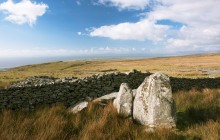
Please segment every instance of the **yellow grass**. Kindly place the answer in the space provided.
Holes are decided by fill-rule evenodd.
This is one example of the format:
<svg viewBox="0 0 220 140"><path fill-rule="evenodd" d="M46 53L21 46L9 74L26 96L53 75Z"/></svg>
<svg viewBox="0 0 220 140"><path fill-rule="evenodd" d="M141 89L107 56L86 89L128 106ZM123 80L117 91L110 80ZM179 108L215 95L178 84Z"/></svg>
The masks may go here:
<svg viewBox="0 0 220 140"><path fill-rule="evenodd" d="M93 139L98 140L113 140L117 139L122 140L140 140L144 139L155 140L203 140L218 140L220 137L220 103L219 105L220 97L220 89L212 90L206 89L202 91L198 91L194 90L187 92L180 91L180 92L173 94L177 105L177 117L178 121L176 130L159 129L154 132L156 133L146 133L144 127L134 122L130 118L125 119L118 116L116 111L113 106L111 100L106 107L101 106L97 104L89 104L88 108L77 114L68 113L64 106L60 105L54 105L50 107L41 107L32 112L28 112L5 110L0 111L0 138L4 140L10 140L14 139L19 140L40 139L44 140L49 139L84 140L89 140Z"/></svg>
<svg viewBox="0 0 220 140"><path fill-rule="evenodd" d="M100 106L96 104L90 104L88 108L75 115L68 113L63 105L57 105L41 107L32 112L27 112L7 110L0 110L0 139L6 140L10 140L14 139L18 140L41 139L68 139L73 140L77 139L88 140L92 139L101 140L107 139L110 140L118 139L123 140L135 139L140 140L144 139L155 140L191 140L195 139L208 140L206 139L217 140L220 138L220 89L203 89L202 91L192 90L188 92L184 91L179 91L173 95L177 105L177 116L178 120L177 125L177 130L158 130L154 133L147 133L144 131L144 127L137 124L131 119L124 119L118 116L111 102L105 107ZM211 76L220 77L220 74L205 75L200 69L215 69L220 70L220 54L211 54L207 55L202 55L178 57L142 59L121 59L86 61L55 62L36 65L32 65L20 67L0 72L0 87L4 87L15 81L21 80L30 76L37 76L70 77L74 76L78 77L82 77L104 72L119 71L124 72L133 69L152 72L159 71L166 73L170 76L181 77L188 77L192 78L197 77L207 77Z"/></svg>

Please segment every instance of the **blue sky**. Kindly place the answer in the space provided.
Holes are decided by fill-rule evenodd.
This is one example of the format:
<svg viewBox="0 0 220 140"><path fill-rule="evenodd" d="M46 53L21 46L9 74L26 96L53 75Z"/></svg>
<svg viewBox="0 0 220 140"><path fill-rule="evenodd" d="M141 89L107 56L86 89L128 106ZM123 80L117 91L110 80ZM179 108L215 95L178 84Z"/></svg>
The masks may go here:
<svg viewBox="0 0 220 140"><path fill-rule="evenodd" d="M47 0L0 0L0 59L3 60L14 58L32 58L63 57L73 58L82 57L112 57L116 56L127 57L131 56L136 57L161 56L213 52L220 52L220 1L212 0L183 0L98 0L59 0L55 1Z"/></svg>

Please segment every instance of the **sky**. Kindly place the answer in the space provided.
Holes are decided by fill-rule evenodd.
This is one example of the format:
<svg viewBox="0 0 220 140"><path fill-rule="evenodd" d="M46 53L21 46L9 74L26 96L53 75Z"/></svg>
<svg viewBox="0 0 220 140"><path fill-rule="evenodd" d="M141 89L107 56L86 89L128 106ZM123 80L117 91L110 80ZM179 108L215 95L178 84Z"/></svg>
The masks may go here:
<svg viewBox="0 0 220 140"><path fill-rule="evenodd" d="M48 58L64 59L87 58L124 57L142 57L180 55L216 52L220 52L220 0L54 0L0 0L0 67L4 67L10 61L14 65L20 61L24 61L45 60L49 60Z"/></svg>

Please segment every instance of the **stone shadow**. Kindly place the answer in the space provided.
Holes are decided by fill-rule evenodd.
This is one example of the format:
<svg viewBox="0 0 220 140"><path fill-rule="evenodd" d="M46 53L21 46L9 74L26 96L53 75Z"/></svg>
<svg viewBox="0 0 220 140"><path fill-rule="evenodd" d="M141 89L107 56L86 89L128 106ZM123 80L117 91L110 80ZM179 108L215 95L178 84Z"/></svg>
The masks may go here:
<svg viewBox="0 0 220 140"><path fill-rule="evenodd" d="M198 108L192 107L188 108L185 112L177 112L177 128L180 130L184 130L191 126L196 124L205 123L210 120L214 120L215 121L220 119L220 107L216 106L213 106L209 108Z"/></svg>

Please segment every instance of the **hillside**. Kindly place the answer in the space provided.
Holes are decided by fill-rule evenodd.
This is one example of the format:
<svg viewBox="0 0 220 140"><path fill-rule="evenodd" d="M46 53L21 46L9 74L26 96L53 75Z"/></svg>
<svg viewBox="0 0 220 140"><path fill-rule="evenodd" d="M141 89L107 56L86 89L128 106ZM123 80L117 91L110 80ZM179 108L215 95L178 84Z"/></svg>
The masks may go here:
<svg viewBox="0 0 220 140"><path fill-rule="evenodd" d="M4 71L0 71L0 81L1 87L7 86L12 82L22 80L28 77L28 79L15 83L10 89L0 89L1 97L1 106L7 106L0 110L0 137L7 140L16 139L20 140L27 139L49 139L86 140L95 139L99 140L107 139L112 140L119 139L125 140L129 139L140 140L144 139L161 140L218 140L220 137L220 91L219 86L220 72L220 54L201 55L142 59L113 59L86 61L80 61L56 62L18 67ZM174 100L176 104L176 114L177 118L176 129L156 129L154 133L146 133L145 127L139 124L130 118L125 119L118 115L117 111L113 106L112 100L107 101L105 105L92 102L90 102L87 108L76 114L70 113L68 108L73 103L85 101L88 96L94 98L119 90L119 86L124 80L134 88L141 84L143 80L149 73L142 73L138 71L132 71L128 73L119 73L129 71L132 69L154 72L158 71L162 71L170 76ZM104 74L80 79L74 77L81 77L93 75L94 74ZM58 79L64 77L73 77L63 79ZM110 72L120 71L115 74ZM25 109L26 105L31 108ZM42 76L40 77L29 77L31 76Z"/></svg>
<svg viewBox="0 0 220 140"><path fill-rule="evenodd" d="M89 76L95 74L99 74L107 72L117 71L124 72L134 69L145 71L153 72L160 71L169 75L169 76L194 78L199 77L220 77L220 53L215 54L195 55L189 56L167 57L157 58L135 59L109 59L89 60L67 61L63 61L47 63L32 65L23 66L15 68L10 69L6 71L0 71L0 87L4 87L15 81L22 80L28 77L33 76L51 76L60 78L67 77L73 77L71 76L80 77Z"/></svg>

